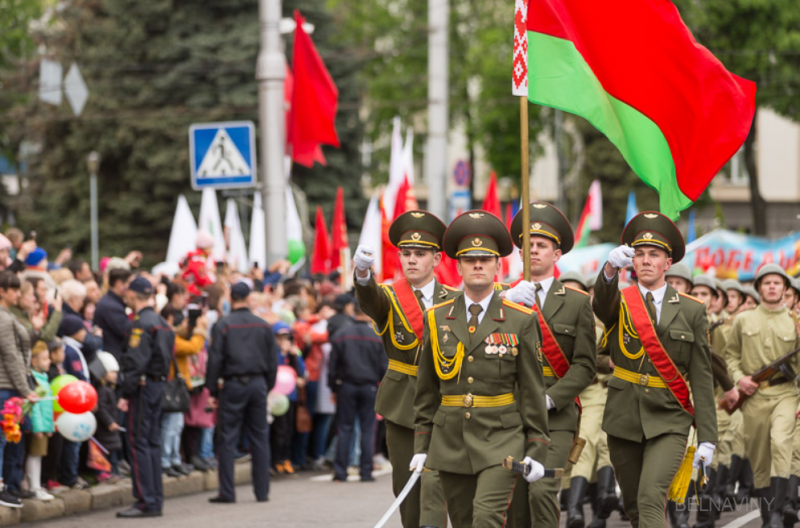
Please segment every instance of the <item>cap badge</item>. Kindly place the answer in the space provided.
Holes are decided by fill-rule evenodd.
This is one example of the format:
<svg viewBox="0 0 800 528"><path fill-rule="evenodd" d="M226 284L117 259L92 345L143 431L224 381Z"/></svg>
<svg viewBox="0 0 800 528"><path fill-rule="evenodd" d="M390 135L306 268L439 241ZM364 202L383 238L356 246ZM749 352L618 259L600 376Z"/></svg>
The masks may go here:
<svg viewBox="0 0 800 528"><path fill-rule="evenodd" d="M654 219L658 217L660 215L653 213L646 213L648 214L644 214L645 218L650 219Z"/></svg>
<svg viewBox="0 0 800 528"><path fill-rule="evenodd" d="M416 232L411 235L412 240L417 241L418 241L421 239L421 235L417 232Z"/></svg>
<svg viewBox="0 0 800 528"><path fill-rule="evenodd" d="M479 247L483 245L483 241L479 238L475 237L471 242L473 247Z"/></svg>
<svg viewBox="0 0 800 528"><path fill-rule="evenodd" d="M547 207L547 204L541 203L537 203L533 204L533 207L537 209L542 209Z"/></svg>
<svg viewBox="0 0 800 528"><path fill-rule="evenodd" d="M412 212L411 215L412 217L417 218L421 218L425 216L425 214L424 213L416 212Z"/></svg>
<svg viewBox="0 0 800 528"><path fill-rule="evenodd" d="M485 216L484 213L470 213L469 216L474 219L479 219L484 217Z"/></svg>
<svg viewBox="0 0 800 528"><path fill-rule="evenodd" d="M649 240L653 238L653 234L648 232L643 235L643 238Z"/></svg>
<svg viewBox="0 0 800 528"><path fill-rule="evenodd" d="M533 223L531 227L536 230L540 230L542 226L541 225L540 223Z"/></svg>

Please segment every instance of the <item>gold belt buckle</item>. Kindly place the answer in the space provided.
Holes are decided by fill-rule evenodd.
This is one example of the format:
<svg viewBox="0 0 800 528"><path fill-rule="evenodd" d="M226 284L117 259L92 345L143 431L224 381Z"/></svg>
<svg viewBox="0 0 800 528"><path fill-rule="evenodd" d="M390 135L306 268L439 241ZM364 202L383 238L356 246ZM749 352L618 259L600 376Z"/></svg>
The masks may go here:
<svg viewBox="0 0 800 528"><path fill-rule="evenodd" d="M642 374L640 375L639 384L642 386L647 386L649 382L649 375L647 374Z"/></svg>
<svg viewBox="0 0 800 528"><path fill-rule="evenodd" d="M462 401L465 407L470 408L468 407L472 407L473 403L473 397L471 394L467 394L463 396Z"/></svg>

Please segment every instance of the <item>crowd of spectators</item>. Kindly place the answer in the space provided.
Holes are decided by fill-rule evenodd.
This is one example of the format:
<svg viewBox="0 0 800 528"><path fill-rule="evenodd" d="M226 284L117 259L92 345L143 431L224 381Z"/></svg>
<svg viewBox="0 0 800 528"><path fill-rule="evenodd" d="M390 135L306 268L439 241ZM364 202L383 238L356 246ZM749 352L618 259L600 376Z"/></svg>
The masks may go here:
<svg viewBox="0 0 800 528"><path fill-rule="evenodd" d="M120 365L130 336L132 316L127 300L129 283L138 275L149 280L155 290L155 307L176 334L170 378L180 375L190 388L191 404L187 413L164 413L161 422L161 465L164 476L180 478L194 470L207 471L215 468L215 413L209 405L208 384L217 381L205 379L210 334L215 323L230 312L230 288L243 281L255 292L249 298L251 312L269 323L280 351L279 365L288 365L298 376L287 413L269 417L272 474L290 476L306 470L326 471L332 468L336 445L335 375L328 372L334 334L355 323L355 298L342 287L340 277L288 277L289 262L277 262L265 272L255 266L246 275L210 260L209 238L200 232L197 252L190 253L177 274L154 274L140 267L142 254L134 250L125 257L103 258L97 271L65 249L53 259L33 240L25 240L22 231L12 228L0 237L0 407L13 396L29 399L33 405L22 425L22 441L15 443L0 435L0 505L22 508L21 499L53 500L53 495L70 488L81 489L104 482L113 483L131 474L124 432L131 426L117 406ZM52 394L49 383L65 373L94 385L99 400L94 411L98 428L88 442L72 442L56 433L57 403L40 396ZM350 460L356 474L361 445L376 445L379 459L384 455L380 416L375 425L368 419L366 432L350 422L347 427ZM237 450L239 459L247 460L249 445L243 434ZM103 460L98 465L97 452L90 443L100 448Z"/></svg>

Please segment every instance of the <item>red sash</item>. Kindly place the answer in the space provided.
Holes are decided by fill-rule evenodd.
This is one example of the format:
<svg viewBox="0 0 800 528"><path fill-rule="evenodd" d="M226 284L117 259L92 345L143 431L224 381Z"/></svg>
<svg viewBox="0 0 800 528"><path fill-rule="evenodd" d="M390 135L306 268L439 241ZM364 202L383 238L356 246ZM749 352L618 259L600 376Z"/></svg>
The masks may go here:
<svg viewBox="0 0 800 528"><path fill-rule="evenodd" d="M641 294L637 285L622 289L621 294L628 307L631 319L638 335L641 343L655 368L670 390L683 408L694 417L694 411L689 392L688 386L670 357L663 347L659 339Z"/></svg>
<svg viewBox="0 0 800 528"><path fill-rule="evenodd" d="M423 335L424 319L422 310L418 300L414 293L413 288L405 277L392 284L399 303L410 326L417 338L421 342Z"/></svg>
<svg viewBox="0 0 800 528"><path fill-rule="evenodd" d="M563 351L554 336L548 324L540 311L538 306L534 304L532 308L537 315L542 332L542 351L553 371L557 379L559 379L566 375L570 365ZM578 396L574 399L581 411L582 405Z"/></svg>

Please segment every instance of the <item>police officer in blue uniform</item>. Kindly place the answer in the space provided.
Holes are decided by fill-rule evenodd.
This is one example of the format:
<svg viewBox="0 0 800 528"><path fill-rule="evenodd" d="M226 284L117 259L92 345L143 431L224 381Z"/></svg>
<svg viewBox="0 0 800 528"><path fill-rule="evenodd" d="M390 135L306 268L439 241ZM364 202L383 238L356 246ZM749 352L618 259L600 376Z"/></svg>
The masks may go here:
<svg viewBox="0 0 800 528"><path fill-rule="evenodd" d="M132 518L162 516L163 495L160 456L160 437L161 409L164 392L164 382L168 374L171 357L173 352L175 335L165 320L154 311L152 299L154 291L150 282L142 277L136 277L129 286L128 305L136 314L121 365L121 397L118 403L119 409L128 413L127 440L133 480L133 493L137 501L130 509L117 513L118 518Z"/></svg>
<svg viewBox="0 0 800 528"><path fill-rule="evenodd" d="M218 408L218 425L221 441L218 449L219 495L208 500L213 503L235 503L234 474L234 456L242 428L245 428L252 452L252 481L257 502L268 501L270 456L269 447L269 430L267 422L267 395L276 383L278 360L278 349L270 325L250 311L247 299L251 291L247 283L239 282L231 288L231 313L219 321L213 328L206 375L211 396L208 404L213 408Z"/></svg>

